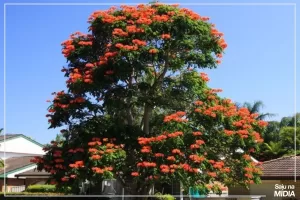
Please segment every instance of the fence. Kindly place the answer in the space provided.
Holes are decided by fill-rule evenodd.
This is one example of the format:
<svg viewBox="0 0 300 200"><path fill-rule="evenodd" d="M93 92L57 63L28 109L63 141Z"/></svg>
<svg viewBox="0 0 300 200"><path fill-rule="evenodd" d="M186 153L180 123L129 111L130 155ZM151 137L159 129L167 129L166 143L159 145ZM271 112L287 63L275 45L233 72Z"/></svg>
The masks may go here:
<svg viewBox="0 0 300 200"><path fill-rule="evenodd" d="M9 192L21 192L25 190L25 185L21 185L23 186L11 186L9 190Z"/></svg>

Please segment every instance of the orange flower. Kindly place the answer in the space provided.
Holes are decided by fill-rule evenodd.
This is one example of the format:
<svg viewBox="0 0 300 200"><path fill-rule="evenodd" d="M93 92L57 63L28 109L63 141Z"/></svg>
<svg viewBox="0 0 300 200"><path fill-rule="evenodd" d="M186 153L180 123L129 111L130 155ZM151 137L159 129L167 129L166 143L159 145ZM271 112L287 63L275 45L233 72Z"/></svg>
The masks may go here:
<svg viewBox="0 0 300 200"><path fill-rule="evenodd" d="M245 160L251 160L251 159L250 155L246 154L244 154L243 157Z"/></svg>
<svg viewBox="0 0 300 200"><path fill-rule="evenodd" d="M69 180L69 177L64 176L66 177L61 178L61 181L66 182Z"/></svg>
<svg viewBox="0 0 300 200"><path fill-rule="evenodd" d="M216 177L217 176L216 172L207 172L208 175L212 177Z"/></svg>
<svg viewBox="0 0 300 200"><path fill-rule="evenodd" d="M168 168L164 168L160 170L162 171L161 172L165 173L169 173L170 170Z"/></svg>
<svg viewBox="0 0 300 200"><path fill-rule="evenodd" d="M156 153L155 156L156 157L164 157L164 154L160 153Z"/></svg>
<svg viewBox="0 0 300 200"><path fill-rule="evenodd" d="M147 42L145 41L140 40L136 39L135 39L131 41L133 42L133 43L138 45L141 46L146 46L147 44Z"/></svg>
<svg viewBox="0 0 300 200"><path fill-rule="evenodd" d="M120 43L116 43L118 44L115 44L115 47L119 48L123 48L124 45Z"/></svg>
<svg viewBox="0 0 300 200"><path fill-rule="evenodd" d="M170 34L162 34L161 37L163 39L170 39L171 38Z"/></svg>
<svg viewBox="0 0 300 200"><path fill-rule="evenodd" d="M158 52L158 50L156 49L151 49L150 48L149 53L154 54Z"/></svg>
<svg viewBox="0 0 300 200"><path fill-rule="evenodd" d="M205 143L203 140L196 140L196 144L199 145L201 145Z"/></svg>
<svg viewBox="0 0 300 200"><path fill-rule="evenodd" d="M135 177L139 176L139 173L137 172L132 172L131 175Z"/></svg>
<svg viewBox="0 0 300 200"><path fill-rule="evenodd" d="M95 146L96 144L96 142L90 142L89 141L88 146Z"/></svg>
<svg viewBox="0 0 300 200"><path fill-rule="evenodd" d="M123 31L123 30L119 28L116 28L114 29L112 34L118 36L128 36L128 33Z"/></svg>
<svg viewBox="0 0 300 200"><path fill-rule="evenodd" d="M70 175L70 178L76 179L74 178L78 177L74 174L71 174L73 175Z"/></svg>
<svg viewBox="0 0 300 200"><path fill-rule="evenodd" d="M102 159L101 158L101 156L99 155L94 155L91 157L91 159L96 160Z"/></svg>
<svg viewBox="0 0 300 200"><path fill-rule="evenodd" d="M199 136L203 134L202 133L198 131L199 132L193 132L194 137L195 136Z"/></svg>
<svg viewBox="0 0 300 200"><path fill-rule="evenodd" d="M224 39L222 38L219 40L218 41L219 46L223 49L227 48L227 45Z"/></svg>
<svg viewBox="0 0 300 200"><path fill-rule="evenodd" d="M200 73L200 76L203 81L208 82L210 80L207 75L206 73Z"/></svg>
<svg viewBox="0 0 300 200"><path fill-rule="evenodd" d="M260 120L257 122L260 127L266 127L268 124L268 122Z"/></svg>
<svg viewBox="0 0 300 200"><path fill-rule="evenodd" d="M167 160L172 161L176 161L176 158L173 156L169 156L168 155Z"/></svg>
<svg viewBox="0 0 300 200"><path fill-rule="evenodd" d="M173 149L172 152L174 154L180 154L182 152L178 149Z"/></svg>
<svg viewBox="0 0 300 200"><path fill-rule="evenodd" d="M201 147L197 144L192 144L190 147L190 149L197 149Z"/></svg>
<svg viewBox="0 0 300 200"><path fill-rule="evenodd" d="M234 131L226 130L224 130L224 133L228 136L230 136L234 134Z"/></svg>

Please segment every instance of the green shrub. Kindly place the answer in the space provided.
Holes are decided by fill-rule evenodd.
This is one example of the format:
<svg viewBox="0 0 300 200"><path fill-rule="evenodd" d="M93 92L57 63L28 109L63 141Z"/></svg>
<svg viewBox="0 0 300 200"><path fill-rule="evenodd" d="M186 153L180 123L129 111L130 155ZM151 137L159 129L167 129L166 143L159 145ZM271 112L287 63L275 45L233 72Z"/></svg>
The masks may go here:
<svg viewBox="0 0 300 200"><path fill-rule="evenodd" d="M171 196L173 195L168 194L164 194L164 195L160 193L156 193L155 195L157 200L175 200L175 197Z"/></svg>
<svg viewBox="0 0 300 200"><path fill-rule="evenodd" d="M41 193L48 192L46 193L51 192L56 192L56 188L55 185L29 185L26 190L26 192L37 193L37 192Z"/></svg>

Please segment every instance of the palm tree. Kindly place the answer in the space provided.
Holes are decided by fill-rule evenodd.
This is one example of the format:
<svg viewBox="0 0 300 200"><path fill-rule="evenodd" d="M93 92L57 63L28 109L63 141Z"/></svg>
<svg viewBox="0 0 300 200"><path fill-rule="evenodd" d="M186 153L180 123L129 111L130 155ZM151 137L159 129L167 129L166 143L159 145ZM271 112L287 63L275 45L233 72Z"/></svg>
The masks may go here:
<svg viewBox="0 0 300 200"><path fill-rule="evenodd" d="M272 142L272 141L268 144L269 143L264 143L265 150L264 153L268 158L269 159L273 159L278 158L282 156L287 152L286 150L282 148L282 144L279 142Z"/></svg>
<svg viewBox="0 0 300 200"><path fill-rule="evenodd" d="M262 101L254 101L253 104L249 103L250 102L245 102L243 105L243 107L245 107L249 110L251 114L256 113L257 113L260 115L256 118L259 120L263 120L268 117L269 118L276 116L276 114L270 113L262 113L260 112L263 107L264 109L264 105ZM240 107L239 103L237 106Z"/></svg>

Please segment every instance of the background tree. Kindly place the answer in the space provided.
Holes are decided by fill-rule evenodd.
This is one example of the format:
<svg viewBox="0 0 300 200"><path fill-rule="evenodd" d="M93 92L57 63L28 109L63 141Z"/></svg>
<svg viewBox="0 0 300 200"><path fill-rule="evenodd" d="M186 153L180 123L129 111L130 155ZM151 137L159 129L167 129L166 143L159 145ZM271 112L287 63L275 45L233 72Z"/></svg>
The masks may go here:
<svg viewBox="0 0 300 200"><path fill-rule="evenodd" d="M56 92L48 113L50 128L68 126L61 132L65 140L53 142L45 148L47 154L41 158L36 158L39 168L51 172L53 178L60 187L76 184L80 181L87 179L97 182L105 178L116 178L126 186L126 180L134 180L137 187L131 187L131 194L146 194L155 182L168 183L173 180L184 182L185 192L190 187L197 188L207 194L210 190L221 192L219 185L209 185L215 181L221 181L227 185L238 183L247 186L251 182L259 183L260 170L251 160L249 155L258 149L258 144L262 142L260 135L268 123L257 119L258 115L250 112L245 108L238 109L229 99L220 98L217 94L221 89L212 89L207 86L208 76L196 70L203 68L216 68L227 45L221 32L216 29L214 24L208 23L209 17L202 17L190 10L173 5L154 4L146 5L113 7L106 11L95 11L89 18L91 34L73 33L71 38L62 43L64 56L68 59L68 67L62 69L68 79L67 83L68 91ZM237 149L242 149L246 153L240 153Z"/></svg>
<svg viewBox="0 0 300 200"><path fill-rule="evenodd" d="M282 148L286 150L286 151L290 153L294 153L295 147L295 141L296 143L296 146L299 151L300 139L300 127L297 127L296 130L296 141L295 140L295 128L293 127L282 127L280 131L280 140L282 143Z"/></svg>
<svg viewBox="0 0 300 200"><path fill-rule="evenodd" d="M267 143L272 142L270 141L274 142L278 142L280 139L279 133L280 131L280 122L274 121L268 121L268 125L265 132L263 133L262 137L264 138L264 142Z"/></svg>
<svg viewBox="0 0 300 200"><path fill-rule="evenodd" d="M248 102L246 102L242 105L247 108L249 108L247 109L251 112L249 113L259 113L258 117L256 118L259 120L265 120L266 118L270 118L276 116L276 114L270 113L261 113L261 109L265 108L264 107L264 105L262 101L254 101L252 104Z"/></svg>

